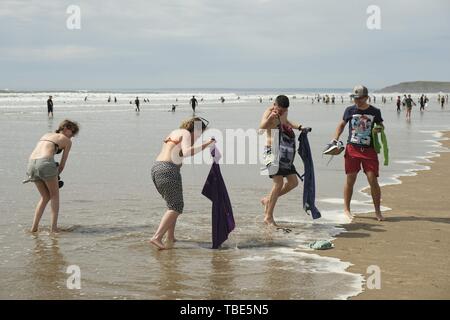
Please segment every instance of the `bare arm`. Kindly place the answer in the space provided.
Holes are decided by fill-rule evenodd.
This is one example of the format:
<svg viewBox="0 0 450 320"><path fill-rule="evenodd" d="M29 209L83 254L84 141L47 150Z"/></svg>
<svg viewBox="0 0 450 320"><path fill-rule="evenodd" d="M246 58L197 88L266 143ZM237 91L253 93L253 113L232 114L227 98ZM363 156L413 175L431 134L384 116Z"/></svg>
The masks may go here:
<svg viewBox="0 0 450 320"><path fill-rule="evenodd" d="M346 125L346 122L343 120L341 120L341 121L338 125L335 132L334 139L334 140L338 141Z"/></svg>
<svg viewBox="0 0 450 320"><path fill-rule="evenodd" d="M266 110L263 115L260 124L260 129L271 129L271 125L273 120L277 115L275 111L274 113L274 108L272 107Z"/></svg>
<svg viewBox="0 0 450 320"><path fill-rule="evenodd" d="M289 126L291 126L291 127L296 129L301 130L302 127L303 126L295 122L293 122L289 120L287 121Z"/></svg>
<svg viewBox="0 0 450 320"><path fill-rule="evenodd" d="M60 164L58 168L60 174L63 171L68 158L69 154L72 144L73 143L69 140L68 144L67 145L64 149Z"/></svg>
<svg viewBox="0 0 450 320"><path fill-rule="evenodd" d="M203 150L210 145L210 144L215 142L216 141L211 139L208 141L203 143L203 144L195 146L191 146L190 144L191 138L190 134L187 130L185 133L183 133L181 144L181 149L182 155L183 157L187 157L192 156Z"/></svg>

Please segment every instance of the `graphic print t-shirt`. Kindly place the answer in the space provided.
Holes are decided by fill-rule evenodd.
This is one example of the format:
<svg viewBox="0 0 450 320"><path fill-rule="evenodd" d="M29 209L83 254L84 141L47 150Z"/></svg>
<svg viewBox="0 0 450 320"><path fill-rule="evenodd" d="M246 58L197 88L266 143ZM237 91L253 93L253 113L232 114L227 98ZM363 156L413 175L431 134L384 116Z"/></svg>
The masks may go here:
<svg viewBox="0 0 450 320"><path fill-rule="evenodd" d="M363 147L373 147L372 134L372 130L375 124L379 124L383 121L380 110L370 105L366 110L360 110L356 105L352 105L346 109L343 116L343 120L349 124L349 132L348 143L356 146Z"/></svg>

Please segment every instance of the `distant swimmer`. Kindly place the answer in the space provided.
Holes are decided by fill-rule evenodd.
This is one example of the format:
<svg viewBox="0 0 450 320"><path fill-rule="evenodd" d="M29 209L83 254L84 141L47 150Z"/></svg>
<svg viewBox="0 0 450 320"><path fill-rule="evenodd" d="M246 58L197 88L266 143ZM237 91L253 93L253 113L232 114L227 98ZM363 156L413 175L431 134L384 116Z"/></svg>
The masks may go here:
<svg viewBox="0 0 450 320"><path fill-rule="evenodd" d="M172 108L171 111L174 112L176 111L176 107L179 105L172 104Z"/></svg>
<svg viewBox="0 0 450 320"><path fill-rule="evenodd" d="M396 103L397 107L397 112L401 112L401 107L400 109L401 105L401 97L399 96L398 95Z"/></svg>
<svg viewBox="0 0 450 320"><path fill-rule="evenodd" d="M88 97L86 96L84 99L84 101L87 101Z"/></svg>
<svg viewBox="0 0 450 320"><path fill-rule="evenodd" d="M411 119L411 112L413 104L415 107L416 105L416 104L411 97L411 95L407 95L409 96L405 99L406 109L406 119L409 120Z"/></svg>
<svg viewBox="0 0 450 320"><path fill-rule="evenodd" d="M140 112L140 108L139 105L140 107L140 102L138 97L137 96L135 100L136 110L138 112Z"/></svg>
<svg viewBox="0 0 450 320"><path fill-rule="evenodd" d="M222 96L220 99L223 104L225 102L225 98Z"/></svg>
<svg viewBox="0 0 450 320"><path fill-rule="evenodd" d="M420 111L424 111L425 109L426 98L423 93L419 99L420 109Z"/></svg>
<svg viewBox="0 0 450 320"><path fill-rule="evenodd" d="M442 94L441 98L441 102L440 100L441 106L441 108L444 108L445 98Z"/></svg>
<svg viewBox="0 0 450 320"><path fill-rule="evenodd" d="M203 102L204 100L203 96L200 101Z"/></svg>
<svg viewBox="0 0 450 320"><path fill-rule="evenodd" d="M47 108L48 112L48 116L49 118L51 113L51 118L53 118L53 105L52 96L49 96L49 99L47 101Z"/></svg>
<svg viewBox="0 0 450 320"><path fill-rule="evenodd" d="M118 98L114 97L114 102L117 103L117 99Z"/></svg>
<svg viewBox="0 0 450 320"><path fill-rule="evenodd" d="M238 95L237 100L240 100L240 96L239 97Z"/></svg>
<svg viewBox="0 0 450 320"><path fill-rule="evenodd" d="M333 95L331 99L332 104L335 104L335 96Z"/></svg>
<svg viewBox="0 0 450 320"><path fill-rule="evenodd" d="M262 97L259 98L259 99L260 104L261 103L263 102Z"/></svg>
<svg viewBox="0 0 450 320"><path fill-rule="evenodd" d="M191 100L190 98L190 102L193 112L195 113L196 106L198 105L198 102L196 98L194 97L196 96L192 96Z"/></svg>
<svg viewBox="0 0 450 320"><path fill-rule="evenodd" d="M110 95L107 101L109 104L111 101L111 97Z"/></svg>
<svg viewBox="0 0 450 320"><path fill-rule="evenodd" d="M63 171L72 145L71 139L76 136L79 130L78 124L69 120L64 120L59 126L55 133L47 133L41 137L29 158L27 170L28 179L22 183L34 182L41 196L41 197L36 207L31 232L37 232L41 218L48 203L51 202L51 232L58 232L57 224L59 211L59 191L60 185L58 177ZM54 155L63 152L59 165L55 162Z"/></svg>

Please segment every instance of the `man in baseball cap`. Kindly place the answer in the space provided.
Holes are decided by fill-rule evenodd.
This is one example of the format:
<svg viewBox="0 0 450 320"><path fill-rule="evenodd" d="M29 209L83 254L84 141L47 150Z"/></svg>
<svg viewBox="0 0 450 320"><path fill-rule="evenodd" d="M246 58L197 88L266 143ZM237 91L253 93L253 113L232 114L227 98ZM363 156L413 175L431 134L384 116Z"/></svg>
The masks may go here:
<svg viewBox="0 0 450 320"><path fill-rule="evenodd" d="M354 86L352 94L350 95L353 99L357 98L361 98L368 97L368 90L365 86L361 85Z"/></svg>
<svg viewBox="0 0 450 320"><path fill-rule="evenodd" d="M353 90L351 96L354 100L355 104L346 108L342 119L337 126L333 142L338 140L348 122L349 126L349 133L347 143L345 150L345 161L346 183L344 189L344 212L351 221L353 217L351 213L350 206L353 189L358 173L362 168L367 177L370 187L375 209L376 217L379 221L385 220L380 211L381 192L378 181L379 169L378 155L376 153L372 139L372 131L376 123L383 128L383 119L381 115L381 111L373 106L368 104L368 89L362 85L356 85ZM377 131L382 129L374 129Z"/></svg>

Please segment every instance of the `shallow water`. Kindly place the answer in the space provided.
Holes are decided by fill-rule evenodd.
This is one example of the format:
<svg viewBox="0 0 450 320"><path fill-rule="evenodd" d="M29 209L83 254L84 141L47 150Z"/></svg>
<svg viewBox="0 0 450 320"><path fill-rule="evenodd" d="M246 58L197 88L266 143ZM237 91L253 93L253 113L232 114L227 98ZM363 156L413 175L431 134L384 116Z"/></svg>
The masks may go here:
<svg viewBox="0 0 450 320"><path fill-rule="evenodd" d="M331 238L343 230L339 224L345 221L342 216L343 157L335 157L327 167L328 157L321 157L321 150L330 139L348 101L334 105L312 104L304 98L305 93L290 92L298 97L292 100L289 117L313 128L310 138L315 163L317 190L317 204L324 218L314 222L301 208L302 189L298 188L278 201L275 216L280 223L292 229L291 233L268 230L261 225L263 211L259 200L271 187L270 179L259 174L261 164L222 164L221 168L232 202L237 227L221 250L211 250L211 203L200 194L210 166L206 164L187 164L182 167L185 209L177 224L176 236L179 240L172 251L157 252L147 242L159 223L166 206L150 180L150 168L164 137L184 119L191 116L191 110L187 102L192 94L166 92L162 93L116 93L119 103L106 103L109 93L54 93L55 119L47 120L45 102L47 93L0 94L0 121L2 132L0 140L0 171L3 179L0 185L0 298L105 299L322 299L345 298L362 291L362 276L344 272L349 263L318 256L305 248L310 241ZM59 222L64 231L57 235L48 235L50 215L48 208L41 222L41 230L36 236L28 233L38 196L33 184L22 185L28 156L42 134L55 128L64 117L81 123L80 135L75 140L67 166L62 175L65 185L61 191L61 208ZM413 163L431 151L440 149L430 141L437 140L436 130L449 129L449 106L442 111L432 95L429 110L422 114L415 108L411 123L405 122L404 113L396 114L394 103L374 104L381 108L387 129L391 155L391 166L381 168L381 183L395 183L395 175L418 167ZM256 128L270 96L276 96L274 92L245 93L215 92L194 92L199 100L198 115L209 119L212 127L220 130ZM71 265L78 265L81 271L81 290L70 290L66 287L67 269ZM355 193L353 210L361 212L373 208L362 193ZM138 94L141 100L141 113L137 114L129 103ZM361 174L356 187L362 189L367 183ZM172 103L179 104L176 113L167 112ZM223 95L227 101L222 105L217 99ZM297 168L302 171L301 161L296 158ZM142 102L144 97L150 98L150 104ZM264 97L264 104L259 104L259 96ZM346 139L346 130L341 140ZM82 101L88 95L88 102Z"/></svg>

